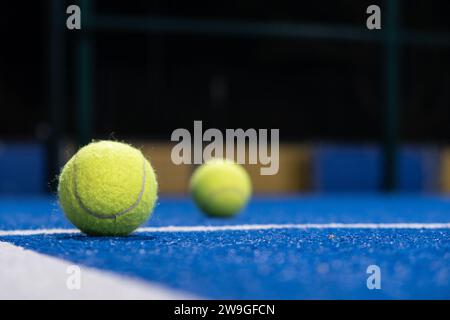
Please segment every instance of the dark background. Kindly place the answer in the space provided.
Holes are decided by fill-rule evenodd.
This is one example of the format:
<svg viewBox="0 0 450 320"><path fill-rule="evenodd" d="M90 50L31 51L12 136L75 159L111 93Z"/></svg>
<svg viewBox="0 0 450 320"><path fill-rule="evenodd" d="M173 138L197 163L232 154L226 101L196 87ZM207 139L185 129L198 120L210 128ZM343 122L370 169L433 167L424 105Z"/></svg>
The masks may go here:
<svg viewBox="0 0 450 320"><path fill-rule="evenodd" d="M382 61L384 57L381 44L368 42L326 41L318 39L283 39L271 37L241 38L230 36L171 34L144 34L128 32L101 32L94 34L95 48L94 133L96 137L114 137L120 139L134 137L169 140L172 131L180 127L191 128L194 120L204 120L205 126L223 128L280 128L282 140L382 141L383 133ZM0 139L45 139L51 132L49 104L49 1L14 1L4 5L0 13L1 33L0 58ZM283 1L249 1L148 1L98 1L95 13L122 14L133 16L155 15L244 21L329 24L365 26L366 9L369 4L379 4L383 11L383 1ZM450 48L427 45L408 45L401 49L401 77L400 136L404 142L429 142L444 143L450 141ZM401 10L402 28L410 30L450 32L449 1L402 1ZM65 46L67 51L64 99L67 111L60 120L64 127L63 134L68 137L75 136L74 47L79 31L67 31Z"/></svg>

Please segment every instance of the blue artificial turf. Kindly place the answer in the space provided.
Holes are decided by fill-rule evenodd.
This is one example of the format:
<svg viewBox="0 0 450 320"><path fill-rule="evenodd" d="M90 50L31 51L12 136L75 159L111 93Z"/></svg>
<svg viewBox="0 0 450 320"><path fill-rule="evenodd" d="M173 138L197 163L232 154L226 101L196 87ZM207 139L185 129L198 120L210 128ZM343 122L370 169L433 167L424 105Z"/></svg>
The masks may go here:
<svg viewBox="0 0 450 320"><path fill-rule="evenodd" d="M402 195L392 196L364 195L340 195L328 196L312 195L310 196L258 197L253 200L243 213L231 219L214 219L208 218L201 214L189 198L181 197L163 198L159 200L152 217L145 226L156 227L172 225L178 226L207 225L271 224L304 223L328 223L332 222L351 223L369 223L430 222L450 222L450 198L434 196ZM69 228L73 227L64 217L55 197L11 197L0 197L0 230L51 228Z"/></svg>
<svg viewBox="0 0 450 320"><path fill-rule="evenodd" d="M299 298L360 299L429 299L433 298L450 299L450 229L427 230L373 229L311 229L305 230L281 229L277 230L198 232L145 232L122 238L96 238L71 234L0 237L0 241L7 241L26 248L81 264L163 284L208 298L235 299L295 299ZM286 197L254 200L244 213L234 219L219 220L207 218L200 214L189 200L183 198L161 199L148 226L291 223L420 222L450 222L450 203L446 198L401 196L347 196ZM0 230L70 227L52 198L2 198L0 202ZM373 263L380 266L382 274L382 290L368 290L366 286L366 268Z"/></svg>
<svg viewBox="0 0 450 320"><path fill-rule="evenodd" d="M380 230L376 231L331 229L310 231L294 230L234 231L203 233L145 233L126 238L90 238L80 235L62 235L19 237L9 237L8 241L20 246L89 266L110 270L123 274L161 283L209 298L232 299L271 299L360 298L364 299L393 298L450 298L450 231L422 230ZM382 290L369 291L366 286L366 268L373 263L380 266L382 273Z"/></svg>

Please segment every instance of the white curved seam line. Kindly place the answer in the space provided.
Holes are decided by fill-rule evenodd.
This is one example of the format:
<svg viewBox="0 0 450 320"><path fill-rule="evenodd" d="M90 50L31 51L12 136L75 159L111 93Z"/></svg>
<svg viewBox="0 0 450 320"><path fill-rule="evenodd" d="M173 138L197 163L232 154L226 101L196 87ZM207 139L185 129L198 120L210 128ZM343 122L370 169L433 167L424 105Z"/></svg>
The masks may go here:
<svg viewBox="0 0 450 320"><path fill-rule="evenodd" d="M139 205L142 199L145 190L146 178L145 158L143 156L143 175L141 189L139 193L136 201L129 207L118 213L106 216L100 215L94 212L87 207L83 202L77 190L77 185L76 158L74 164L74 193L76 199L81 208L88 214L96 218L101 219L116 219L121 216L122 216L131 211Z"/></svg>

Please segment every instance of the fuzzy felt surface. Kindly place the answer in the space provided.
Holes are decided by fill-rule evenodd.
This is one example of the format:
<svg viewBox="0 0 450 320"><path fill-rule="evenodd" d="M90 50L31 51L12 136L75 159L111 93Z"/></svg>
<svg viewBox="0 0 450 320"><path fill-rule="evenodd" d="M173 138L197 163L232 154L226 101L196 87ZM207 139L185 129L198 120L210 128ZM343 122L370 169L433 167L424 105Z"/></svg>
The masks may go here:
<svg viewBox="0 0 450 320"><path fill-rule="evenodd" d="M109 141L94 142L79 150L68 162L64 167L60 176L58 191L60 202L66 216L72 223L85 233L93 235L127 235L149 218L157 197L157 184L155 174L151 166L140 151L126 144Z"/></svg>
<svg viewBox="0 0 450 320"><path fill-rule="evenodd" d="M190 189L194 200L201 209L207 214L213 216L231 216L237 214L246 204L251 194L252 190L251 181L248 174L243 167L229 160L217 159L209 161L198 168L193 174L190 183Z"/></svg>

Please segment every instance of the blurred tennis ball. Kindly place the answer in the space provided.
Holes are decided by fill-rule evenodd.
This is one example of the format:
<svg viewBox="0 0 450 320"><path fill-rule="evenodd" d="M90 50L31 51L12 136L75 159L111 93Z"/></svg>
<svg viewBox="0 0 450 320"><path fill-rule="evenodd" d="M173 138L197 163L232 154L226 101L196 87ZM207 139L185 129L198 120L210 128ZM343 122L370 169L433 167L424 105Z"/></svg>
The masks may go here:
<svg viewBox="0 0 450 320"><path fill-rule="evenodd" d="M202 211L211 216L218 217L230 217L235 215L242 210L249 200L252 192L252 187L250 177L243 167L230 160L224 159L214 159L207 162L196 169L193 174L190 181L190 191L195 202Z"/></svg>
<svg viewBox="0 0 450 320"><path fill-rule="evenodd" d="M153 168L140 151L127 144L111 141L99 141L90 144L80 149L67 163L60 174L58 189L59 201L67 218L85 234L97 236L119 236L128 235L149 218L154 207L157 197L157 181Z"/></svg>

